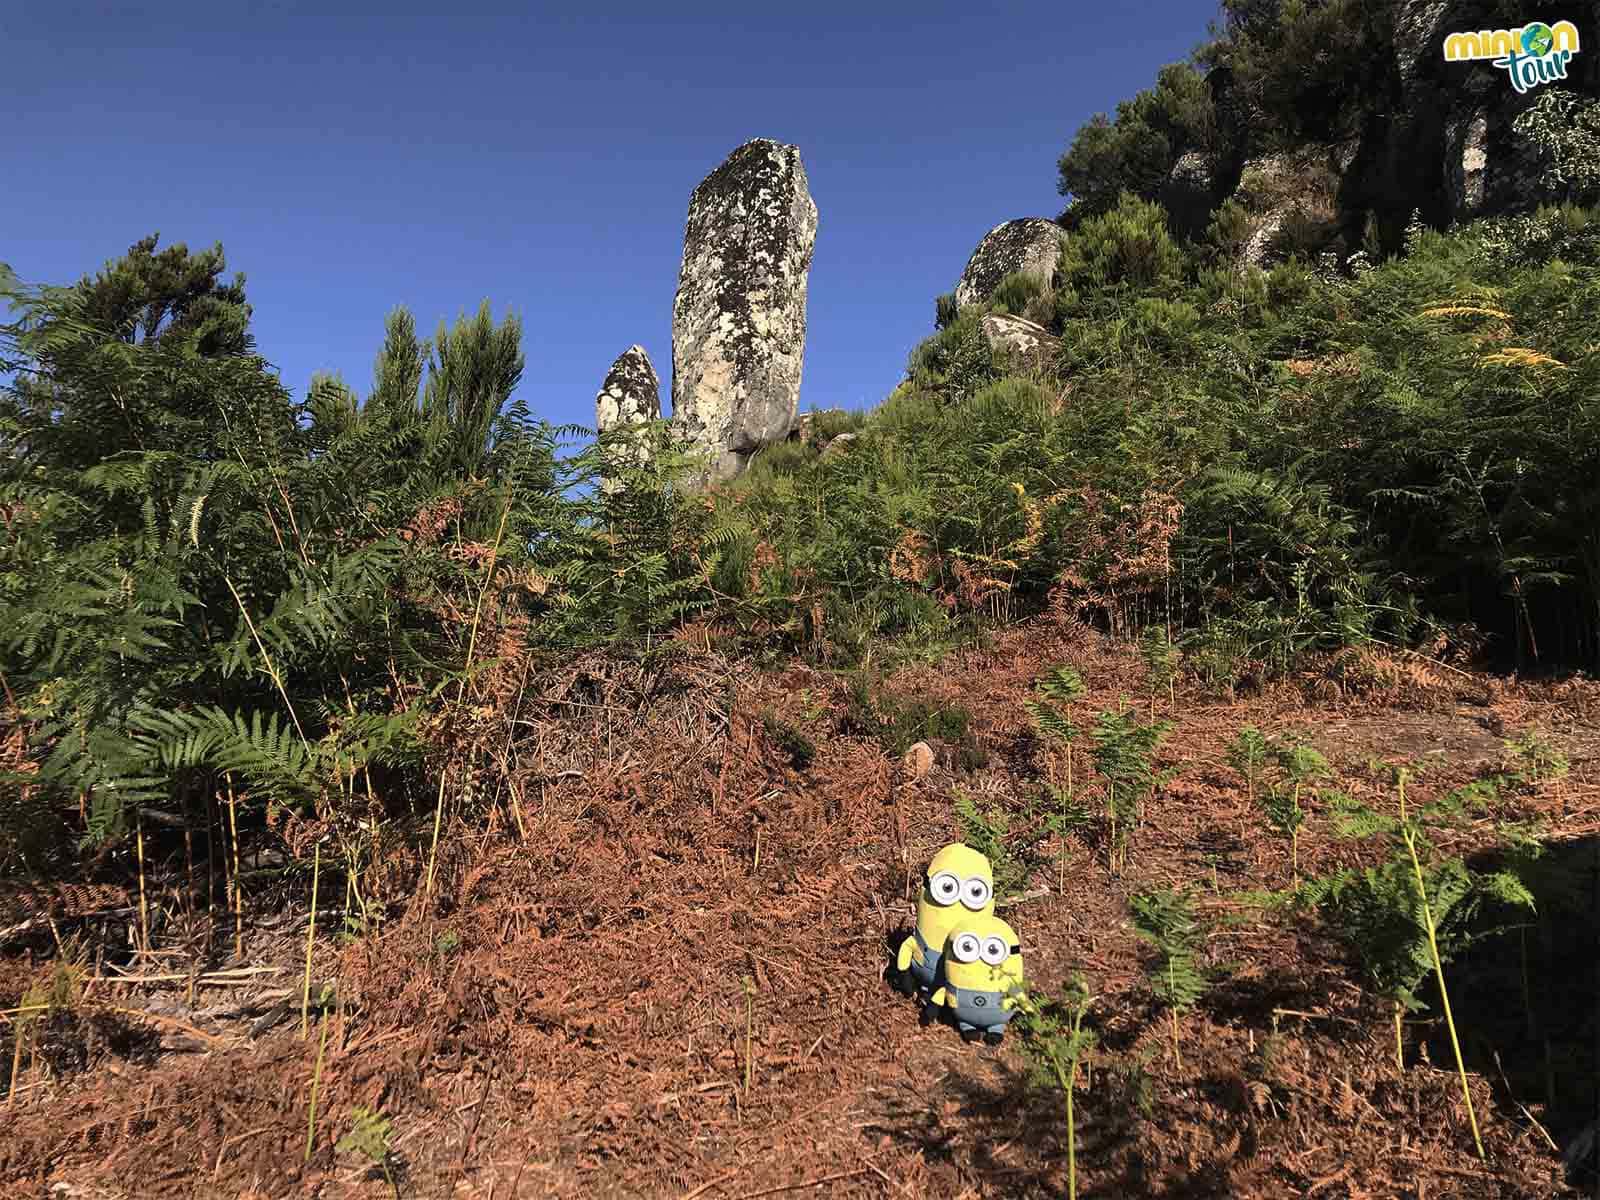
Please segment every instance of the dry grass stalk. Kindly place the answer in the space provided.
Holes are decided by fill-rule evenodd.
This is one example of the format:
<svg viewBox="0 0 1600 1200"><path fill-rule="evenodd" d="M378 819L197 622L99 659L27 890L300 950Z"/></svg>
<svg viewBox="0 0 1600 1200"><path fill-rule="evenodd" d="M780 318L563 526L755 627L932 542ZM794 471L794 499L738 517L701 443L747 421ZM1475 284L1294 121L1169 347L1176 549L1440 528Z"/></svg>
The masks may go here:
<svg viewBox="0 0 1600 1200"><path fill-rule="evenodd" d="M224 777L228 800L232 870L232 900L235 922L235 957L243 959L242 930L242 900L240 882L240 861L238 837L236 796L231 783L231 776L225 773Z"/></svg>
<svg viewBox="0 0 1600 1200"><path fill-rule="evenodd" d="M320 838L314 847L314 866L310 913L306 946L302 996L301 1029L302 1040L308 1036L309 995L317 912L318 890L320 871Z"/></svg>
<svg viewBox="0 0 1600 1200"><path fill-rule="evenodd" d="M140 930L141 950L147 953L150 949L148 905L147 901L146 872L142 826L142 813L136 810L136 849L138 873Z"/></svg>

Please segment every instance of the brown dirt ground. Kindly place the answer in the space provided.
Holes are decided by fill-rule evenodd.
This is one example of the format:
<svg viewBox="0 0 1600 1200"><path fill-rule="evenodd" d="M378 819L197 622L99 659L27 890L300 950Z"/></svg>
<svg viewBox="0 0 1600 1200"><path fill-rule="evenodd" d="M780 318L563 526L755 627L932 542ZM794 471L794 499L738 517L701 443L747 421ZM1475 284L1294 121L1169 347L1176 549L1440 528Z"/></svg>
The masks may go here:
<svg viewBox="0 0 1600 1200"><path fill-rule="evenodd" d="M1147 704L1136 658L1098 636L1043 625L1010 629L937 665L902 669L887 682L893 692L965 705L990 761L973 772L942 766L916 781L874 743L837 733L847 691L837 676L800 666L769 673L690 651L663 677L595 658L533 680L506 729L511 781L484 818L449 826L433 897L401 885L420 869L417 851L391 850L363 885L389 908L379 928L358 940L318 937L314 978L337 983L337 1001L303 1039L298 1018L307 910L257 895L240 960L232 960L232 924L205 931L233 973L186 987L198 957L173 916L154 954L120 968L99 959L85 1004L55 1017L0 1124L0 1194L34 1197L382 1197L393 1192L369 1159L334 1148L360 1105L392 1118L394 1171L402 1196L950 1197L1065 1195L1065 1148L1058 1095L1028 1089L1014 1036L997 1048L966 1046L947 1027L919 1028L915 1006L881 981L886 939L910 917L913 880L932 851L958 835L950 795L959 786L1003 802L1027 794L1050 768L1019 704L1044 664L1073 662L1091 687L1073 711L1082 721L1127 693ZM1227 892L1288 882L1283 845L1263 832L1222 752L1240 725L1302 732L1332 759L1349 791L1380 796L1371 757L1438 758L1422 794L1463 782L1502 756L1502 736L1537 724L1556 735L1573 762L1569 779L1516 802L1573 848L1600 833L1600 685L1495 681L1417 662L1390 667L1379 690L1353 697L1326 680L1227 703L1180 691L1160 763L1183 769L1150 804L1120 876L1089 843L1072 841L1064 895L1048 861L1005 913L1024 938L1030 982L1050 990L1082 971L1100 997L1092 1017L1101 1041L1079 1093L1081 1194L1108 1197L1536 1197L1565 1195L1548 1104L1476 1062L1471 1086L1490 1161L1475 1159L1457 1081L1431 1013L1407 1027L1414 1060L1400 1077L1386 1013L1317 931L1255 918ZM1169 883L1193 883L1213 924L1207 952L1233 970L1182 1023L1183 1067L1173 1066L1167 1017L1151 1003L1125 905L1130 892ZM761 710L776 712L817 738L817 759L800 772L762 730ZM1301 838L1303 871L1356 861L1315 814ZM0 1001L13 1008L27 980L48 973L46 945L8 959ZM325 1034L313 1150L304 1162L319 1030ZM320 922L332 932L344 902L325 893ZM1515 996L1463 1012L1522 1009ZM62 916L59 933L102 928ZM118 973L181 979L127 984Z"/></svg>

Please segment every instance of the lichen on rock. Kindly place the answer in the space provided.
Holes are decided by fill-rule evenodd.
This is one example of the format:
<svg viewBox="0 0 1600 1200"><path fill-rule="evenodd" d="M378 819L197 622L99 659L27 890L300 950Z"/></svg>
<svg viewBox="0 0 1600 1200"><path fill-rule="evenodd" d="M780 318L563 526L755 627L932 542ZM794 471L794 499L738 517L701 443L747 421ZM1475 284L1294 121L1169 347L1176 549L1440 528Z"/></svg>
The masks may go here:
<svg viewBox="0 0 1600 1200"><path fill-rule="evenodd" d="M983 318L982 331L991 349L1010 356L1024 364L1042 367L1059 346L1059 339L1037 323L1020 317L990 313Z"/></svg>
<svg viewBox="0 0 1600 1200"><path fill-rule="evenodd" d="M672 420L684 440L709 452L711 477L726 478L740 473L755 450L786 437L797 416L805 343L807 279L817 228L817 213L797 147L757 138L742 145L697 186L690 201L678 287L673 308Z"/></svg>
<svg viewBox="0 0 1600 1200"><path fill-rule="evenodd" d="M613 363L596 398L596 427L601 435L623 427L643 424L660 418L660 391L658 378L645 349L636 344L624 351ZM608 447L607 463L619 465L629 462L630 447ZM630 452L641 461L649 456L644 446L635 445ZM607 491L614 490L614 485L608 477L602 484Z"/></svg>
<svg viewBox="0 0 1600 1200"><path fill-rule="evenodd" d="M1042 218L1022 218L1003 223L986 234L970 257L954 292L957 309L983 303L1008 276L1018 272L1036 278L1047 289L1050 285L1059 260L1063 231L1055 222Z"/></svg>

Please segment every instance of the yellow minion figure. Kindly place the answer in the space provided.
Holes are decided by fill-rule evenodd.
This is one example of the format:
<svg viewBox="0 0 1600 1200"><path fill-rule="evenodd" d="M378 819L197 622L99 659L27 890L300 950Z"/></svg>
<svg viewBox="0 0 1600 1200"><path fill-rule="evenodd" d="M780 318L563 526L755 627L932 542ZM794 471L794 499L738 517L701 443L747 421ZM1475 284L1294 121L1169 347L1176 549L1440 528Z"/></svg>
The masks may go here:
<svg viewBox="0 0 1600 1200"><path fill-rule="evenodd" d="M930 994L938 985L938 973L945 944L951 930L974 916L993 916L994 890L992 868L986 856L960 843L946 845L933 857L925 871L914 931L901 942L890 982L905 995Z"/></svg>
<svg viewBox="0 0 1600 1200"><path fill-rule="evenodd" d="M1023 989L1023 969L1020 943L1014 930L1006 922L992 915L978 915L957 925L950 933L942 956L942 976L924 1014L929 1021L941 1006L947 1020L958 1028L964 1041L975 1042L981 1036L987 1044L996 1045L1002 1041L1005 1027L1018 1009L1028 1006Z"/></svg>

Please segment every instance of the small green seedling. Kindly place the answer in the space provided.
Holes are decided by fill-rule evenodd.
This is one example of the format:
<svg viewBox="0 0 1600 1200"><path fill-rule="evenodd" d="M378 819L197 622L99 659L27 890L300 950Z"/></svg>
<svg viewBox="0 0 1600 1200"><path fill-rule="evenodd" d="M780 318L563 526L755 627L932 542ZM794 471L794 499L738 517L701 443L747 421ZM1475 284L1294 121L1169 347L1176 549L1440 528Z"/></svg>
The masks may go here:
<svg viewBox="0 0 1600 1200"><path fill-rule="evenodd" d="M1069 666L1059 665L1035 682L1036 699L1023 700L1023 705L1041 736L1059 741L1064 746L1066 779L1064 788L1057 788L1052 782L1050 791L1057 802L1057 823L1054 831L1061 835L1062 841L1058 869L1058 891L1064 891L1066 866L1066 834L1079 823L1076 818L1077 802L1074 783L1073 745L1083 731L1070 720L1070 704L1086 690L1079 672Z"/></svg>
<svg viewBox="0 0 1600 1200"><path fill-rule="evenodd" d="M392 1121L379 1111L359 1106L352 1110L352 1126L336 1145L336 1151L343 1153L355 1152L363 1155L379 1166L398 1199L399 1188L391 1169L391 1155Z"/></svg>
<svg viewBox="0 0 1600 1200"><path fill-rule="evenodd" d="M1272 756L1283 777L1282 782L1270 782L1262 798L1263 812L1272 828L1290 841L1292 875L1298 883L1298 836L1307 816L1301 802L1303 787L1310 781L1327 773L1329 766L1326 759L1310 745L1284 743L1273 747Z"/></svg>
<svg viewBox="0 0 1600 1200"><path fill-rule="evenodd" d="M1148 979L1156 998L1169 1009L1175 1066L1181 1071L1182 1063L1179 1036L1179 1016L1194 1006L1207 989L1208 982L1197 960L1203 932L1193 910L1191 893L1166 888L1137 894L1130 901L1135 933L1156 951L1148 969Z"/></svg>
<svg viewBox="0 0 1600 1200"><path fill-rule="evenodd" d="M1068 1200L1077 1200L1075 1099L1076 1081L1079 1064L1097 1042L1094 1033L1083 1028L1084 1018L1096 999L1081 978L1074 976L1059 999L1040 1003L1035 999L1024 1007L1019 1020L1020 1044L1032 1067L1035 1082L1058 1088L1064 1098L1068 1156Z"/></svg>
<svg viewBox="0 0 1600 1200"><path fill-rule="evenodd" d="M1289 840L1291 853L1291 872L1298 882L1298 834L1305 821L1305 812L1299 805L1297 792L1293 789L1270 782L1261 795L1261 808L1268 823L1279 836Z"/></svg>
<svg viewBox="0 0 1600 1200"><path fill-rule="evenodd" d="M1140 642L1140 651L1146 667L1150 690L1151 719L1155 720L1155 697L1158 692L1165 691L1169 697L1169 704L1175 705L1175 686L1180 660L1180 651L1170 638L1164 625L1150 627Z"/></svg>
<svg viewBox="0 0 1600 1200"><path fill-rule="evenodd" d="M1514 738L1505 740L1503 744L1512 765L1512 779L1528 787L1534 787L1546 781L1559 782L1569 774L1570 760L1550 736L1538 728L1531 728Z"/></svg>
<svg viewBox="0 0 1600 1200"><path fill-rule="evenodd" d="M1064 894L1066 887L1067 840L1075 833L1093 823L1093 816L1089 808L1074 794L1067 789L1051 785L1045 790L1053 803L1053 811L1045 820L1045 830L1059 839L1061 849L1058 859L1058 894Z"/></svg>
<svg viewBox="0 0 1600 1200"><path fill-rule="evenodd" d="M1140 801L1161 782L1153 767L1153 754L1172 725L1167 721L1139 724L1135 713L1125 710L1099 713L1093 734L1096 766L1106 782L1107 814L1110 836L1110 865L1114 868L1126 865L1126 844L1129 833L1139 817Z"/></svg>
<svg viewBox="0 0 1600 1200"><path fill-rule="evenodd" d="M1271 753L1272 746L1268 739L1254 726L1244 726L1227 749L1228 763L1246 779L1248 799L1254 803L1256 782Z"/></svg>

